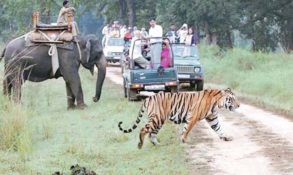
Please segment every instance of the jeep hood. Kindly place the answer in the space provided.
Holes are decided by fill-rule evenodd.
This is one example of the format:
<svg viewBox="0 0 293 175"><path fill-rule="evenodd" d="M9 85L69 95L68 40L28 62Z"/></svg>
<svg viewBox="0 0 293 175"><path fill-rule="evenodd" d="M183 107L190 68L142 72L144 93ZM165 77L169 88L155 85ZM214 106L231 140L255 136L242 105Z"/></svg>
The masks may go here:
<svg viewBox="0 0 293 175"><path fill-rule="evenodd" d="M177 65L187 65L200 66L201 64L198 59L192 58L175 58L174 60L174 64Z"/></svg>
<svg viewBox="0 0 293 175"><path fill-rule="evenodd" d="M122 46L108 46L103 49L104 53L111 52L123 52L124 47Z"/></svg>

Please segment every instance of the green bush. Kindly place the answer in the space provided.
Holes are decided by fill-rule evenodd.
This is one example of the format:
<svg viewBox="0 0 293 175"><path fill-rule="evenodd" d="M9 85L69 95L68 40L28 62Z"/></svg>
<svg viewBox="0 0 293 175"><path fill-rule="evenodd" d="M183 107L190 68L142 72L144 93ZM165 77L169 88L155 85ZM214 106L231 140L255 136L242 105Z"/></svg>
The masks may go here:
<svg viewBox="0 0 293 175"><path fill-rule="evenodd" d="M293 92L290 87L293 87L293 81L291 80L293 76L293 54L277 53L269 53L255 52L255 53L245 50L236 48L222 52L217 46L212 46L200 45L200 57L205 69L205 81L211 83L221 84L232 88L246 95L246 97L258 103L277 108L293 113Z"/></svg>

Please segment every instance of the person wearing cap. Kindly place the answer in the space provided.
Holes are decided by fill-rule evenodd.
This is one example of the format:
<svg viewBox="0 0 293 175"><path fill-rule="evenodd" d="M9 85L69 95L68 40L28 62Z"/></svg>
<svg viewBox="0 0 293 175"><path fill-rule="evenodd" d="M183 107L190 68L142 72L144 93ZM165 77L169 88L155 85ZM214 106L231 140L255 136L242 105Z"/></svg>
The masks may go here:
<svg viewBox="0 0 293 175"><path fill-rule="evenodd" d="M118 21L114 21L112 27L111 33L111 37L120 37L120 25Z"/></svg>
<svg viewBox="0 0 293 175"><path fill-rule="evenodd" d="M69 1L68 0L64 0L63 2L63 6L60 11L58 17L57 21L57 25L64 25L68 23L68 16L72 16L72 34L75 41L76 41L76 36L78 35L79 31L77 25L74 21L74 17L75 11L76 11L74 7L70 7Z"/></svg>
<svg viewBox="0 0 293 175"><path fill-rule="evenodd" d="M176 31L176 26L174 25L173 24L170 28L170 32L169 30L166 34L166 38L167 36L168 38L169 39L171 43L178 43L179 37Z"/></svg>
<svg viewBox="0 0 293 175"><path fill-rule="evenodd" d="M141 32L139 30L135 30L134 33L134 35L132 39L130 48L129 53L130 58L134 59L135 62L141 67L145 69L149 68L150 66L150 65L149 61L142 56L142 44L140 38L141 40Z"/></svg>
<svg viewBox="0 0 293 175"><path fill-rule="evenodd" d="M125 45L129 45L132 38L131 28L128 28L124 34L124 37Z"/></svg>
<svg viewBox="0 0 293 175"><path fill-rule="evenodd" d="M160 66L161 59L162 43L163 30L161 26L157 24L156 25L156 20L153 18L151 18L149 22L150 24L149 34L150 42L149 40L150 46L151 60L153 68L159 68ZM159 38L151 38L152 37L161 37Z"/></svg>
<svg viewBox="0 0 293 175"><path fill-rule="evenodd" d="M145 28L141 28L141 35L143 38L147 38L148 37L148 33Z"/></svg>
<svg viewBox="0 0 293 175"><path fill-rule="evenodd" d="M185 43L185 40L188 33L188 25L187 24L183 24L181 28L177 31L178 34L180 39L179 40L180 43Z"/></svg>

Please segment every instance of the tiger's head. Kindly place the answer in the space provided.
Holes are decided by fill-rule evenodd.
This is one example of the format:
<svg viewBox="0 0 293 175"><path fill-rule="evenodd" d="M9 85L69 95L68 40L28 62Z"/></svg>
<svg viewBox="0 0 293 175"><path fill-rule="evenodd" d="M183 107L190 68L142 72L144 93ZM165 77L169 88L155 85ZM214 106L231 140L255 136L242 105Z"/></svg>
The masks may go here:
<svg viewBox="0 0 293 175"><path fill-rule="evenodd" d="M240 107L240 103L233 92L232 92L230 88L228 88L224 90L224 92L225 96L224 94L223 104L224 102L223 106L228 110L233 111L238 108Z"/></svg>

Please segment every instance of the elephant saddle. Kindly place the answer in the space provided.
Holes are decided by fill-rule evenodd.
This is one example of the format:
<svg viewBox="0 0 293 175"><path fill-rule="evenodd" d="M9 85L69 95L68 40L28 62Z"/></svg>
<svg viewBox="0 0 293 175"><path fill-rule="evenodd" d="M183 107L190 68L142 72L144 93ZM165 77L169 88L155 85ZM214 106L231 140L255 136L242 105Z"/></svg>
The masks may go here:
<svg viewBox="0 0 293 175"><path fill-rule="evenodd" d="M72 32L69 32L68 29L68 25L49 25L44 24L40 25L37 25L34 31L30 32L28 37L31 42L34 43L54 44L62 44L65 42L70 42L74 39L73 38Z"/></svg>

